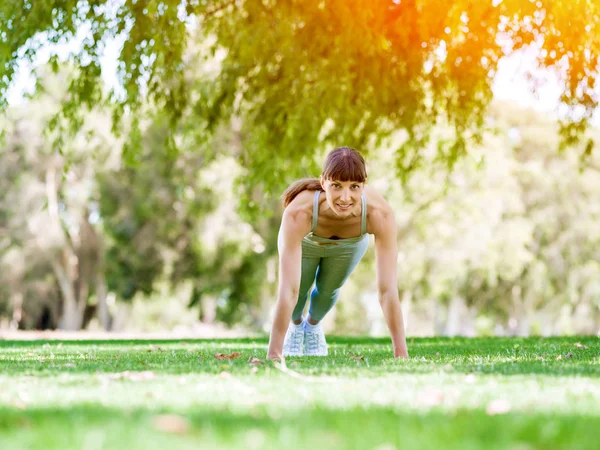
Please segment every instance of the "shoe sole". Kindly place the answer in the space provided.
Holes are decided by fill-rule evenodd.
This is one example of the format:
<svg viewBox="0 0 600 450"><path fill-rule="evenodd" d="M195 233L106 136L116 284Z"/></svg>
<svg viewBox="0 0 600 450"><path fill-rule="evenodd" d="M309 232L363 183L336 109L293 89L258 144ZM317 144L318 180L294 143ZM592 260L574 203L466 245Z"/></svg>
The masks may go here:
<svg viewBox="0 0 600 450"><path fill-rule="evenodd" d="M328 352L324 353L305 353L304 356L319 356L323 357L324 356L328 356Z"/></svg>

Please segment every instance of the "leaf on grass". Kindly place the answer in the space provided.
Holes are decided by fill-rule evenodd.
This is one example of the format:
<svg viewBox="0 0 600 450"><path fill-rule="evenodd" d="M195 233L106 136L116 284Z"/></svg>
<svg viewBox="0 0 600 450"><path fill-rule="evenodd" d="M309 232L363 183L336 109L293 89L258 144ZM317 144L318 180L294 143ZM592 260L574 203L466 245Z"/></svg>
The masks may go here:
<svg viewBox="0 0 600 450"><path fill-rule="evenodd" d="M509 412L511 408L510 403L506 400L502 399L498 399L492 401L487 404L486 411L488 415L494 415L505 414Z"/></svg>
<svg viewBox="0 0 600 450"><path fill-rule="evenodd" d="M585 345L582 345L582 344L578 342L574 344L577 348L582 349L588 349L589 347Z"/></svg>
<svg viewBox="0 0 600 450"><path fill-rule="evenodd" d="M229 355L221 353L216 353L214 356L215 359L220 360L233 360L240 357L242 353L238 352L234 352L230 354Z"/></svg>
<svg viewBox="0 0 600 450"><path fill-rule="evenodd" d="M150 380L155 378L155 376L154 372L150 371L144 371L140 372L133 372L129 373L128 379L132 380L133 381L141 381Z"/></svg>
<svg viewBox="0 0 600 450"><path fill-rule="evenodd" d="M158 346L150 345L149 349L146 351L150 352L154 352L157 351L157 350L162 352L166 351L166 349L162 347Z"/></svg>
<svg viewBox="0 0 600 450"><path fill-rule="evenodd" d="M12 401L12 405L18 409L23 410L27 408L27 404L30 403L30 399L26 392L18 392L17 397L17 398Z"/></svg>
<svg viewBox="0 0 600 450"><path fill-rule="evenodd" d="M560 353L556 358L556 360L561 360L562 359L562 355Z"/></svg>
<svg viewBox="0 0 600 450"><path fill-rule="evenodd" d="M263 361L255 357L250 357L248 361L250 365L258 365L263 364Z"/></svg>
<svg viewBox="0 0 600 450"><path fill-rule="evenodd" d="M572 357L573 356L572 352L568 352L565 356L565 359L568 359Z"/></svg>
<svg viewBox="0 0 600 450"><path fill-rule="evenodd" d="M12 402L12 405L16 408L20 410L25 410L27 407L26 403L18 399L17 399Z"/></svg>
<svg viewBox="0 0 600 450"><path fill-rule="evenodd" d="M165 414L159 415L153 417L152 423L155 429L168 433L183 434L188 432L190 428L190 424L188 420L184 417L178 415L172 414Z"/></svg>
<svg viewBox="0 0 600 450"><path fill-rule="evenodd" d="M109 375L109 379L127 379L133 381L143 381L150 380L155 378L154 372L150 371L135 372L125 371L126 372L117 373Z"/></svg>
<svg viewBox="0 0 600 450"><path fill-rule="evenodd" d="M360 355L351 355L350 358L356 361L364 361L364 356Z"/></svg>

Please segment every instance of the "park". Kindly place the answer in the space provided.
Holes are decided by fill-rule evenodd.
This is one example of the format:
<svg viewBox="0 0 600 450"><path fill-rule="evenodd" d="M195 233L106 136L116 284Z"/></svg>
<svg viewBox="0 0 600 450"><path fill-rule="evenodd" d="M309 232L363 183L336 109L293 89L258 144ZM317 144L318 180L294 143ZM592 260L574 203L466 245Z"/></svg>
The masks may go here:
<svg viewBox="0 0 600 450"><path fill-rule="evenodd" d="M600 6L590 0L459 0L447 5L431 0L53 0L40 2L3 0L0 11L0 449L186 449L199 448L302 449L596 449L600 413L600 209L599 102Z"/></svg>

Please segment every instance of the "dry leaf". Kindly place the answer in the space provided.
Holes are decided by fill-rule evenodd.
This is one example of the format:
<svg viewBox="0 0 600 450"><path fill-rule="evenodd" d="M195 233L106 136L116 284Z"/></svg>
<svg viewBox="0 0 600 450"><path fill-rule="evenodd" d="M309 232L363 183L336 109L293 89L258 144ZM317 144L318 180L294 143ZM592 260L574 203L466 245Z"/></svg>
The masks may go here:
<svg viewBox="0 0 600 450"><path fill-rule="evenodd" d="M585 345L582 345L582 344L578 342L574 344L577 348L582 349L588 349L589 347Z"/></svg>
<svg viewBox="0 0 600 450"><path fill-rule="evenodd" d="M429 389L419 393L419 394L417 399L419 403L425 406L431 407L440 405L444 399L444 394L442 391L435 389Z"/></svg>
<svg viewBox="0 0 600 450"><path fill-rule="evenodd" d="M487 408L486 406L486 411L488 415L492 415L505 414L509 412L511 408L510 404L507 400L499 399L498 400L494 400L488 403Z"/></svg>
<svg viewBox="0 0 600 450"><path fill-rule="evenodd" d="M157 351L157 350L162 352L166 351L166 349L162 347L158 346L150 345L149 349L146 351L151 352Z"/></svg>
<svg viewBox="0 0 600 450"><path fill-rule="evenodd" d="M250 357L248 361L250 363L248 364L256 365L263 364L263 361L255 357Z"/></svg>
<svg viewBox="0 0 600 450"><path fill-rule="evenodd" d="M178 415L172 414L166 414L154 416L152 421L154 428L164 432L180 434L187 433L190 427L189 421L184 417Z"/></svg>
<svg viewBox="0 0 600 450"><path fill-rule="evenodd" d="M220 360L233 360L241 356L241 353L239 352L233 352L233 353L229 355L221 353L218 353L214 355L215 359Z"/></svg>
<svg viewBox="0 0 600 450"><path fill-rule="evenodd" d="M21 410L25 410L27 407L26 403L18 399L17 399L12 402L12 405L16 408Z"/></svg>
<svg viewBox="0 0 600 450"><path fill-rule="evenodd" d="M568 352L565 356L565 359L568 359L572 357L573 356L572 352Z"/></svg>
<svg viewBox="0 0 600 450"><path fill-rule="evenodd" d="M153 379L155 378L155 374L151 371L134 372L127 371L123 372L109 375L109 379L127 379L133 381L143 381Z"/></svg>
<svg viewBox="0 0 600 450"><path fill-rule="evenodd" d="M355 355L357 356L352 355L351 357L350 355L350 358L356 361L364 361L364 356L360 355Z"/></svg>
<svg viewBox="0 0 600 450"><path fill-rule="evenodd" d="M129 374L128 379L132 380L133 381L143 381L152 379L156 378L154 372L150 371L143 371L141 372L133 372Z"/></svg>
<svg viewBox="0 0 600 450"><path fill-rule="evenodd" d="M557 360L561 360L562 359L562 355L558 355L556 359Z"/></svg>

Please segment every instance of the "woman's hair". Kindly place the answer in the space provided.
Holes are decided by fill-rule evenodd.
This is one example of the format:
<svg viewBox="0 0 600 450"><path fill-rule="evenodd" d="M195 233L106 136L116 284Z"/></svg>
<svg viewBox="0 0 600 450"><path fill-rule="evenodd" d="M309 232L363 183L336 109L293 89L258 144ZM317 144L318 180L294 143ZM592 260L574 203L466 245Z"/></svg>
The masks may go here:
<svg viewBox="0 0 600 450"><path fill-rule="evenodd" d="M322 177L328 180L365 182L367 178L367 173L364 159L358 151L349 147L338 147L329 153L326 158L323 168ZM284 209L290 204L298 194L305 190L323 190L319 178L306 178L295 181L287 188L282 195Z"/></svg>
<svg viewBox="0 0 600 450"><path fill-rule="evenodd" d="M367 178L367 173L364 159L360 153L354 149L349 147L338 147L328 154L325 161L322 174L323 178L329 180L344 181L365 182Z"/></svg>

